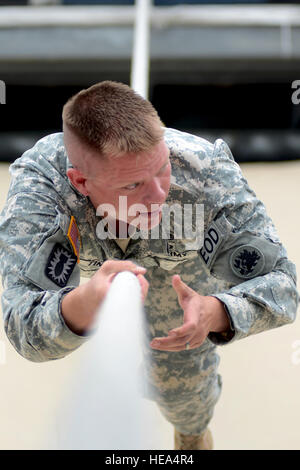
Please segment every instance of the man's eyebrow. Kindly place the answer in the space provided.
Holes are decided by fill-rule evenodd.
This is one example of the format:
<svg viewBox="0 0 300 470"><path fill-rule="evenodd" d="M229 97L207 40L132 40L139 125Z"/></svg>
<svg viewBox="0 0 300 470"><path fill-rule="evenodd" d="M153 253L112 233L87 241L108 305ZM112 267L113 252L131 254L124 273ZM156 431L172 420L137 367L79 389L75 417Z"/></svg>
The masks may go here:
<svg viewBox="0 0 300 470"><path fill-rule="evenodd" d="M155 176L161 172L169 163L170 159L169 161L170 154L168 154L167 160L158 171ZM121 186L121 188L123 188L127 186L137 184L141 182L142 181L133 181L135 182L126 183L126 184Z"/></svg>
<svg viewBox="0 0 300 470"><path fill-rule="evenodd" d="M167 159L168 160L164 163L160 169L157 174L159 174L163 168L164 169L168 164L169 162L169 154Z"/></svg>

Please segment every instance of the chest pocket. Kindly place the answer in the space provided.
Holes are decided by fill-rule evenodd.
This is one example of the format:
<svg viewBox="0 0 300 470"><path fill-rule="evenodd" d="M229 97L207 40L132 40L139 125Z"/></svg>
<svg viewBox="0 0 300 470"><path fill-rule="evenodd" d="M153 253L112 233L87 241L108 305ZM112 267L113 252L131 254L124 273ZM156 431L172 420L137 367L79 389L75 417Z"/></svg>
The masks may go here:
<svg viewBox="0 0 300 470"><path fill-rule="evenodd" d="M78 287L80 280L80 274L76 249L75 247L76 241L76 234L75 230L72 226L74 219L57 211L58 214L55 220L54 227L46 234L37 250L28 261L24 269L24 277L43 290L53 290L57 291L67 286L71 286ZM69 235L72 229L73 234Z"/></svg>

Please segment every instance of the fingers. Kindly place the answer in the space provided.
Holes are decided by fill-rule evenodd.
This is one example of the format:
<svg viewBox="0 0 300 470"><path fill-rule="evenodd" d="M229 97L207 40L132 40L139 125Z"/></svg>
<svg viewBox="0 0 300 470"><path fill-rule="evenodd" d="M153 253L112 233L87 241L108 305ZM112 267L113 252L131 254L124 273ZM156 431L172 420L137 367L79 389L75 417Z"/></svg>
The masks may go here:
<svg viewBox="0 0 300 470"><path fill-rule="evenodd" d="M142 295L142 301L144 302L146 298L148 291L149 287L149 283L148 282L143 275L139 274L138 273L137 277L140 283Z"/></svg>
<svg viewBox="0 0 300 470"><path fill-rule="evenodd" d="M136 275L141 274L145 274L147 270L143 267L135 265L132 261L128 261L108 260L106 261L105 261L101 267L98 272L107 277L109 277L109 281L111 281L114 276L119 273L124 271L128 271L131 272Z"/></svg>
<svg viewBox="0 0 300 470"><path fill-rule="evenodd" d="M187 337L185 336L191 337L194 335L196 326L194 322L192 321L186 321L183 325L179 327L174 329L170 331L171 336L178 337L178 338L183 337Z"/></svg>
<svg viewBox="0 0 300 470"><path fill-rule="evenodd" d="M103 273L107 274L118 273L124 271L129 271L135 274L145 274L146 272L146 268L139 266L135 265L134 263L130 261L108 260L103 263L103 264L100 269Z"/></svg>
<svg viewBox="0 0 300 470"><path fill-rule="evenodd" d="M195 294L195 291L182 281L179 275L174 275L172 279L172 284L180 300L180 298L182 298Z"/></svg>
<svg viewBox="0 0 300 470"><path fill-rule="evenodd" d="M198 348L203 343L204 339L202 340L196 339L192 339L187 336L179 338L174 338L169 336L167 337L161 337L155 338L151 341L150 346L154 349L164 351L181 351L186 350L186 344L189 343L189 350Z"/></svg>
<svg viewBox="0 0 300 470"><path fill-rule="evenodd" d="M116 260L106 260L102 265L98 271L92 277L88 283L91 287L92 293L94 293L99 303L103 300L107 293L115 276L120 273L126 271L132 272L133 274L142 276L147 272L146 268L137 265L130 261ZM144 300L147 292L147 287L145 283L141 284L142 290L142 294Z"/></svg>
<svg viewBox="0 0 300 470"><path fill-rule="evenodd" d="M155 338L151 341L150 346L154 349L165 351L181 351L186 350L186 344L189 343L189 349L194 349L198 347L202 344L205 339L205 335L194 334L178 335L175 334L170 331L167 337L159 337Z"/></svg>
<svg viewBox="0 0 300 470"><path fill-rule="evenodd" d="M167 337L162 337L154 338L150 344L151 347L155 349L163 350L174 351L185 349L185 346L188 341L189 337L188 336L182 337L179 338L169 334L169 336Z"/></svg>

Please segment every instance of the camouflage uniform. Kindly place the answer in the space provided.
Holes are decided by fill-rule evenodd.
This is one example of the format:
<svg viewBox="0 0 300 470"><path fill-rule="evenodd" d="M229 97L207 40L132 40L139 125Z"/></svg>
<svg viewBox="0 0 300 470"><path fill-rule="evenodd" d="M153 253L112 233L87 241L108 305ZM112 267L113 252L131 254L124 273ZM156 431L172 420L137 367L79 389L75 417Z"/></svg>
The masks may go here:
<svg viewBox="0 0 300 470"><path fill-rule="evenodd" d="M180 274L184 282L202 295L214 295L225 304L232 328L227 334L211 334L198 349L179 352L153 351L148 393L156 399L163 414L183 433L199 434L206 428L221 390L221 379L217 371L219 358L216 352L216 345L226 344L259 332L292 322L295 317L298 299L295 269L279 239L264 206L249 187L225 143L221 139L212 144L198 137L166 128L165 139L171 151L172 177L167 204L204 204L204 242L200 250L171 235L168 239L132 239L124 253L113 239L99 240L96 234L96 228L99 218L89 199L82 195L70 184L66 173L70 165L65 152L62 133L53 134L42 139L11 166L12 179L6 204L1 216L0 243L1 268L4 290L2 301L5 329L9 339L19 353L29 360L38 362L62 358L87 341L88 337L74 334L65 324L61 314L61 300L64 295L80 283L80 275L88 277L94 274L105 260L113 258L122 260L130 259L147 268L146 276L150 284L146 301L147 331L148 339L167 335L169 330L182 324L182 311L171 283L173 274ZM70 234L75 219L81 239L80 262L77 258L79 248L74 240ZM145 347L146 359L150 357L150 348Z"/></svg>

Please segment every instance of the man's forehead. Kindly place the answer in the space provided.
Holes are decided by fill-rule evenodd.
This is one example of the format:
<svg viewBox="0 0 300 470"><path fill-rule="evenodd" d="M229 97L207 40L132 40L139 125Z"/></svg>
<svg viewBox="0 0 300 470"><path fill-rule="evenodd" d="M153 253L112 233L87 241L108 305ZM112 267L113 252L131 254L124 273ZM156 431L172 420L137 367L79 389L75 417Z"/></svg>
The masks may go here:
<svg viewBox="0 0 300 470"><path fill-rule="evenodd" d="M116 178L123 174L125 177L131 173L133 178L135 174L140 175L143 171L144 174L158 171L168 161L169 155L169 150L163 138L157 145L150 149L137 153L118 154L117 152L110 155L101 155L98 151L87 146L66 126L64 128L64 140L67 154L73 166L81 170L85 176L91 179Z"/></svg>
<svg viewBox="0 0 300 470"><path fill-rule="evenodd" d="M168 162L170 153L168 148L163 141L162 143L158 144L154 149L136 154L132 153L133 154L114 155L110 157L100 158L89 158L90 168L93 174L98 174L104 176L104 174L114 175L114 177L125 177L131 175L132 176L159 170L161 168Z"/></svg>

